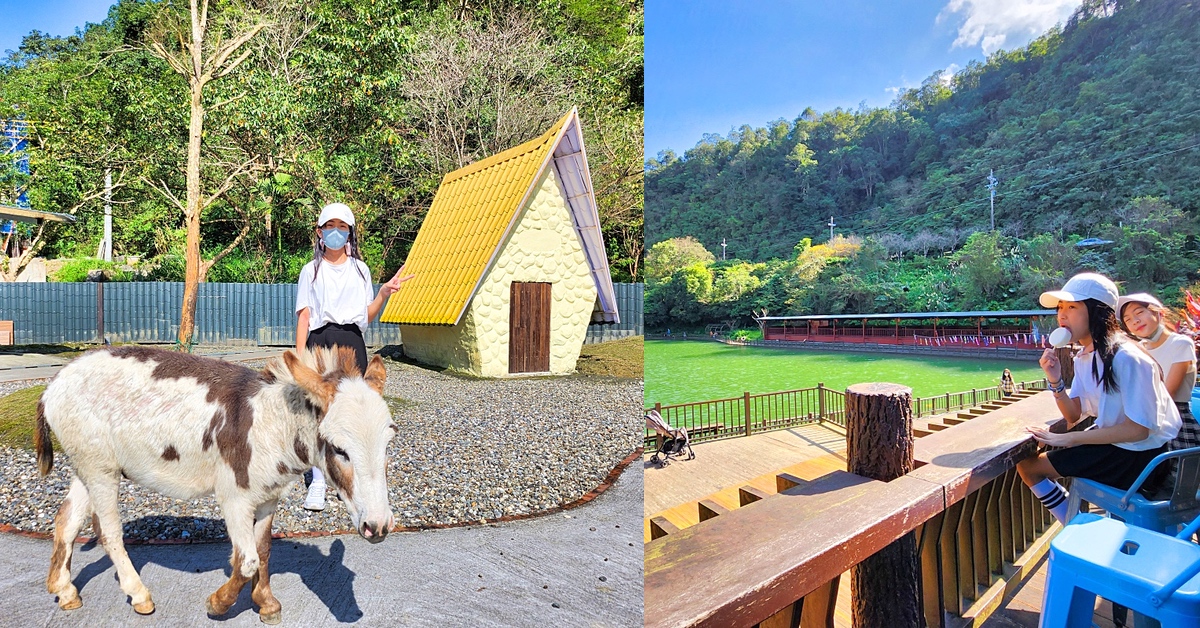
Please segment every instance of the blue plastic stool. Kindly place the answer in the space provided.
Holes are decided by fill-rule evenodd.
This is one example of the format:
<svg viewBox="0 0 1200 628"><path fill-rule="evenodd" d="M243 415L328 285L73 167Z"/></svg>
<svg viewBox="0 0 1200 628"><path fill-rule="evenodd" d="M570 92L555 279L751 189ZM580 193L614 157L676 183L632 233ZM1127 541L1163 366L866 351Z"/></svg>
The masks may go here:
<svg viewBox="0 0 1200 628"><path fill-rule="evenodd" d="M1190 524L1175 538L1086 512L1072 520L1051 542L1040 624L1041 628L1090 628L1097 595L1159 621L1164 628L1195 628L1200 622L1200 547L1183 539L1191 537L1200 526L1200 516Z"/></svg>
<svg viewBox="0 0 1200 628"><path fill-rule="evenodd" d="M1068 522L1081 510L1081 502L1086 502L1102 508L1111 516L1135 526L1167 534L1175 534L1180 528L1200 515L1200 501L1197 497L1200 490L1200 447L1167 452L1155 457L1146 467L1128 490L1121 490L1089 479L1073 478L1069 493ZM1169 500L1150 500L1138 492L1153 470L1169 460L1177 460L1176 480Z"/></svg>

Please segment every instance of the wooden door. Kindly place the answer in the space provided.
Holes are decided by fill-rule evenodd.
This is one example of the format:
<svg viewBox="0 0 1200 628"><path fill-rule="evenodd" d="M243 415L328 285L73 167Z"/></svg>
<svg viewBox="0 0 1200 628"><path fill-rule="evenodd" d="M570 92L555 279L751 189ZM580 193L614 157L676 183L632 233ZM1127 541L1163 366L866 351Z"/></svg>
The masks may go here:
<svg viewBox="0 0 1200 628"><path fill-rule="evenodd" d="M513 282L511 286L510 301L509 373L549 372L549 367L551 299L551 284L539 282Z"/></svg>

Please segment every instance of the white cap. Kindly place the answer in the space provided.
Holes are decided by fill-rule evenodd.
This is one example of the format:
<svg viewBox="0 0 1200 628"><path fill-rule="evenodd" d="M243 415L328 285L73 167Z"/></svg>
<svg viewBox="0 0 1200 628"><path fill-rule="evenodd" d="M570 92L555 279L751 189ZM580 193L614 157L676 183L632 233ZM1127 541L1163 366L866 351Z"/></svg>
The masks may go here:
<svg viewBox="0 0 1200 628"><path fill-rule="evenodd" d="M332 219L340 219L352 228L355 224L355 220L350 207L342 203L331 203L323 207L317 222L317 226L322 226Z"/></svg>
<svg viewBox="0 0 1200 628"><path fill-rule="evenodd" d="M1044 292L1039 299L1041 306L1054 309L1060 301L1069 301L1078 302L1090 298L1104 303L1116 312L1118 301L1118 291L1116 286L1111 280L1104 276L1096 273L1080 273L1068 280L1061 290Z"/></svg>
<svg viewBox="0 0 1200 628"><path fill-rule="evenodd" d="M1118 301L1118 307L1116 311L1119 315L1125 306L1130 303L1139 303L1145 305L1153 305L1161 309L1165 309L1162 303L1153 296L1147 293L1136 293L1120 297Z"/></svg>

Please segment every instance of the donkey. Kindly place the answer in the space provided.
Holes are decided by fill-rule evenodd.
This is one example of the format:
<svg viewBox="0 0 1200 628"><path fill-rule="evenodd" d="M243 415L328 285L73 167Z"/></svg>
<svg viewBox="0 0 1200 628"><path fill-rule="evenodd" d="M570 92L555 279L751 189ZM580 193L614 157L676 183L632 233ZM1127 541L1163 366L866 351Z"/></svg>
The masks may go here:
<svg viewBox="0 0 1200 628"><path fill-rule="evenodd" d="M361 375L351 348L315 349L298 354L288 350L260 372L224 361L148 348L132 346L91 350L62 369L38 400L35 442L39 471L43 477L53 468L52 429L75 469L71 487L56 516L51 563L46 585L64 611L83 605L69 574L73 543L90 514L95 533L116 567L120 584L138 614L152 614L155 605L124 549L117 490L122 476L170 496L187 500L213 493L222 509L232 545L232 575L207 601L208 614L225 615L248 580L263 623L279 623L282 607L270 590L268 565L273 517L282 491L312 465L321 468L344 502L357 532L371 544L384 540L395 522L387 499L386 446L397 430L382 395L387 374L378 355Z"/></svg>

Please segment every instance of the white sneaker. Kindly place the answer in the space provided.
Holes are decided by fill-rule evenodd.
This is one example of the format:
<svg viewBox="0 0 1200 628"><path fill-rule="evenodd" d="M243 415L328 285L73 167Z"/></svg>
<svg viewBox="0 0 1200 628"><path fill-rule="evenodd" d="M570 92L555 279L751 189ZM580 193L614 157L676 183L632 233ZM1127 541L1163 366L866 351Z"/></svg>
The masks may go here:
<svg viewBox="0 0 1200 628"><path fill-rule="evenodd" d="M326 484L323 482L313 482L309 486L306 498L303 504L303 508L312 511L321 511L325 509Z"/></svg>

